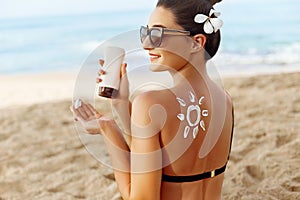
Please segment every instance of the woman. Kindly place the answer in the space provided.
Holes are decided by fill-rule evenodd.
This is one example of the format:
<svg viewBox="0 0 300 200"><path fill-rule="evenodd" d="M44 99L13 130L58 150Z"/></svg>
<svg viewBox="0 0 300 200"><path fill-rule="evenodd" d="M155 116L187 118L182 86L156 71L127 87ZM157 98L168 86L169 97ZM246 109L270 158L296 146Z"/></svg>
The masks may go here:
<svg viewBox="0 0 300 200"><path fill-rule="evenodd" d="M169 71L173 78L174 87L157 91L149 91L138 95L129 106L130 120L130 139L126 141L116 122L99 113L89 104L82 103L79 108L72 107L75 115L85 120L97 117L101 133L104 137L113 164L115 177L120 193L124 199L150 200L161 199L217 199L221 199L221 192L225 169L229 156L232 136L233 122L233 109L231 100L227 93L210 79L206 71L206 62L217 52L220 41L220 28L222 24L212 6L219 1L197 0L159 0L149 20L147 27L141 27L141 39L144 49L149 52L152 71ZM122 77L125 73L126 64L122 64ZM100 131L88 130L92 134ZM102 70L101 75L106 74Z"/></svg>

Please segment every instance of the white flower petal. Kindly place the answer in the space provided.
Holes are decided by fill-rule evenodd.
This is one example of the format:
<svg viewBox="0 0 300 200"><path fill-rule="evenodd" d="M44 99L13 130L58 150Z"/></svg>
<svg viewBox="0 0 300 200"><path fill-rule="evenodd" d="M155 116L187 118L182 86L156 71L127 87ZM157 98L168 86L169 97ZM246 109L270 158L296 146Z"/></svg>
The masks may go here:
<svg viewBox="0 0 300 200"><path fill-rule="evenodd" d="M214 12L214 15L217 17L221 16L221 13L219 12Z"/></svg>
<svg viewBox="0 0 300 200"><path fill-rule="evenodd" d="M212 25L214 28L214 32L216 32L222 27L223 23L223 21L217 18L210 18L210 21Z"/></svg>
<svg viewBox="0 0 300 200"><path fill-rule="evenodd" d="M214 29L212 25L209 20L205 22L204 27L204 32L208 34L209 34L213 33Z"/></svg>
<svg viewBox="0 0 300 200"><path fill-rule="evenodd" d="M194 19L195 22L197 23L201 23L205 22L208 18L209 17L203 14L197 14Z"/></svg>
<svg viewBox="0 0 300 200"><path fill-rule="evenodd" d="M215 11L214 9L211 9L209 13L209 17L211 17Z"/></svg>
<svg viewBox="0 0 300 200"><path fill-rule="evenodd" d="M211 9L209 15L210 18L213 14L217 17L218 17L222 14L221 13L216 11L217 10Z"/></svg>

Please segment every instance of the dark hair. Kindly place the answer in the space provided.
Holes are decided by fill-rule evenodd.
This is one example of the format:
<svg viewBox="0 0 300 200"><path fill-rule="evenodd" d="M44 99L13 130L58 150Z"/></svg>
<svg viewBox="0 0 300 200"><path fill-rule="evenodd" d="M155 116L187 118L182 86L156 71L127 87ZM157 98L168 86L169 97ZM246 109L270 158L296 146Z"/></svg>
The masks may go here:
<svg viewBox="0 0 300 200"><path fill-rule="evenodd" d="M176 23L183 27L186 30L191 32L191 35L204 34L207 38L205 46L206 53L205 57L207 61L208 60L215 55L219 47L221 38L220 30L211 34L206 34L203 29L204 23L201 24L194 22L194 19L197 14L204 14L208 16L210 11L213 7L214 4L219 2L222 0L158 0L156 7L162 7L168 9L173 13L175 17Z"/></svg>

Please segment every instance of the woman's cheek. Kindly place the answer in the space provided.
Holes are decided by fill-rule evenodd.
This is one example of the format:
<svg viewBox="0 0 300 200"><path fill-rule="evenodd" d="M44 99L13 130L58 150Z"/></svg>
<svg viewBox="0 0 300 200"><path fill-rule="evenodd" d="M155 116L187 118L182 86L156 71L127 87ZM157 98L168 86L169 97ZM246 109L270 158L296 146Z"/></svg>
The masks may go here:
<svg viewBox="0 0 300 200"><path fill-rule="evenodd" d="M187 64L188 61L184 58L178 55L168 52L169 53L165 53L168 55L163 55L162 58L162 63L160 64L170 67L175 70L178 70Z"/></svg>
<svg viewBox="0 0 300 200"><path fill-rule="evenodd" d="M192 42L190 38L180 37L166 37L164 41L163 39L162 46L162 48L165 54L166 52L167 56L169 56L175 59L175 56L177 62L183 60L185 61L189 60L190 56L190 50L191 42Z"/></svg>

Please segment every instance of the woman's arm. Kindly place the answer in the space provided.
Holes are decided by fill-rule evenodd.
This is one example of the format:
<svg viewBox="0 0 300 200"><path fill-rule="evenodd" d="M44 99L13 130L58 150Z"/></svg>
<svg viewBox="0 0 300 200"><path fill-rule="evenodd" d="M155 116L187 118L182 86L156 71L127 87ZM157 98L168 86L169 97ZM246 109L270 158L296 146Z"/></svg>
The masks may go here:
<svg viewBox="0 0 300 200"><path fill-rule="evenodd" d="M126 142L121 131L114 120L106 118L96 111L91 105L83 103L81 107L74 112L82 118L81 113L85 113L85 115L94 115L92 116L85 116L85 118L93 118L96 112L98 116L98 122L109 154L112 161L116 182L117 182L120 192L125 200L130 199L140 199L151 200L160 199L161 175L162 157L160 144L159 140L160 124L156 122L158 118L156 117L153 121L153 116L149 114L153 104L151 104L151 97L146 95L142 95L135 99L132 106L131 128L132 139L130 149Z"/></svg>
<svg viewBox="0 0 300 200"><path fill-rule="evenodd" d="M130 150L125 141L120 131L114 122L110 121L102 121L100 125L102 127L102 132L104 136L108 151L112 160L115 177L120 191L124 199L153 200L160 199L161 176L162 160L161 149L159 139L160 123L156 123L156 121L151 118L150 110L152 106L151 99L148 95L141 95L135 99L132 106L131 127L132 140Z"/></svg>
<svg viewBox="0 0 300 200"><path fill-rule="evenodd" d="M115 121L111 120L100 120L99 123L101 127L101 132L104 137L105 145L106 143L107 150L111 159L115 177L117 183L121 194L124 199L130 199L130 162L130 150L120 130Z"/></svg>

